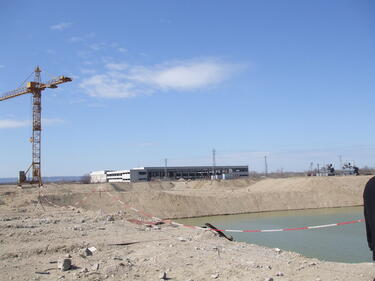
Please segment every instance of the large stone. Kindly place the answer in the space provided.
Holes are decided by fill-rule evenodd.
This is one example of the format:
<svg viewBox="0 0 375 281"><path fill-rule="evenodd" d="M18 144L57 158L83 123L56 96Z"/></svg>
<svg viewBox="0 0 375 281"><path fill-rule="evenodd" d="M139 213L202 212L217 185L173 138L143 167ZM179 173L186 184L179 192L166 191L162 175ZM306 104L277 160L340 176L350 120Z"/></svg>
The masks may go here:
<svg viewBox="0 0 375 281"><path fill-rule="evenodd" d="M83 249L81 251L81 256L83 257L92 256L92 251L91 251L87 248Z"/></svg>
<svg viewBox="0 0 375 281"><path fill-rule="evenodd" d="M114 221L115 220L113 215L108 215L106 218L107 221Z"/></svg>
<svg viewBox="0 0 375 281"><path fill-rule="evenodd" d="M168 278L167 279L167 274L168 273L164 272L159 275L159 279L163 280L167 280Z"/></svg>
<svg viewBox="0 0 375 281"><path fill-rule="evenodd" d="M58 268L62 270L60 271L66 271L70 269L71 267L71 259L67 258L62 259L58 260Z"/></svg>

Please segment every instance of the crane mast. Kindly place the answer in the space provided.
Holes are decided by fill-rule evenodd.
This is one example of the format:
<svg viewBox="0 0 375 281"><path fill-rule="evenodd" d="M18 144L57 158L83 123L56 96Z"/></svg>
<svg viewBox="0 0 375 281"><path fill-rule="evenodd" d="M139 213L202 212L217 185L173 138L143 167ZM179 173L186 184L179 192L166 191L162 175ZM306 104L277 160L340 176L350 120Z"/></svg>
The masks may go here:
<svg viewBox="0 0 375 281"><path fill-rule="evenodd" d="M0 97L0 101L2 101L22 95L29 93L33 94L32 95L32 135L31 139L32 147L32 162L28 169L25 172L21 171L19 177L19 183L21 184L26 181L26 175L31 168L31 178L29 182L33 184L37 184L42 187L41 162L41 111L42 107L41 105L42 91L48 88L57 88L57 85L68 82L72 81L72 79L64 76L60 76L44 83L41 82L41 70L38 65L34 71L34 81L27 83L26 87L22 87L9 92L4 94Z"/></svg>
<svg viewBox="0 0 375 281"><path fill-rule="evenodd" d="M40 72L42 72L38 66L35 70L35 77L34 81L36 82L36 86L32 92L33 114L32 112L33 117L32 124L32 140L31 138L32 146L32 174L31 183L37 183L42 187L41 168L41 90L40 88L41 82Z"/></svg>

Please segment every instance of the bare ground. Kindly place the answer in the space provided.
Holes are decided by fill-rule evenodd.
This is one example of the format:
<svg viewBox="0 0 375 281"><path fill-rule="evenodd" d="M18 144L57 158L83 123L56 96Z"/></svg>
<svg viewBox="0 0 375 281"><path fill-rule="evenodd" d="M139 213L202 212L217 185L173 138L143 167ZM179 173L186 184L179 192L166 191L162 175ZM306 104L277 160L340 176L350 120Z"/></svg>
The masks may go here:
<svg viewBox="0 0 375 281"><path fill-rule="evenodd" d="M157 216L168 218L260 211L361 205L363 188L369 177L342 177L314 178L269 179L256 182L249 180L218 182L160 182L136 184L76 185L48 185L41 189L32 188L20 189L14 186L0 186L0 280L159 280L164 273L169 280L271 280L345 280L374 280L375 268L372 263L352 264L326 262L306 258L296 253L286 252L244 243L226 241L209 230L199 230L176 226L166 223L159 225L129 223L129 219L147 221L151 219L123 206L118 200ZM70 255L73 266L68 272L57 269L56 261ZM87 246L98 249L86 257L82 252ZM40 194L45 195L41 200L42 206L37 202Z"/></svg>

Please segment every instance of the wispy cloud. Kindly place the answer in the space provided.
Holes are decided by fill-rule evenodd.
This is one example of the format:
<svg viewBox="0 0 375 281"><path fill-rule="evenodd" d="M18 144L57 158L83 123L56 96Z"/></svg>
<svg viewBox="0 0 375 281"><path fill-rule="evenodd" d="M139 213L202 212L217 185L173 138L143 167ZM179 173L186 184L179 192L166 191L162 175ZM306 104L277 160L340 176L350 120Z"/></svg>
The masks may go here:
<svg viewBox="0 0 375 281"><path fill-rule="evenodd" d="M203 59L196 59L185 61L178 61L168 62L148 67L144 66L134 66L123 63L107 63L105 66L106 70L102 73L84 79L80 85L89 95L94 97L115 98L127 98L147 94L151 94L157 91L191 91L200 89L219 84L230 77L234 72L243 68L243 65L229 63L223 62L217 59L207 58Z"/></svg>
<svg viewBox="0 0 375 281"><path fill-rule="evenodd" d="M110 48L114 49L120 52L126 52L128 51L124 48L120 47L118 43L114 42L110 43L106 42L98 42L87 45L89 48L95 51L98 51L103 49Z"/></svg>
<svg viewBox="0 0 375 281"><path fill-rule="evenodd" d="M95 36L95 34L96 33L92 32L84 35L78 36L74 36L69 38L68 41L72 43L83 42L84 42L88 41L86 40Z"/></svg>
<svg viewBox="0 0 375 281"><path fill-rule="evenodd" d="M31 123L33 123L29 120L20 120L2 119L4 120L0 120L0 129L12 129L26 127L31 126ZM47 118L43 118L42 121L42 125L48 126L52 126L58 124L64 123L65 122L61 119L53 118L51 119Z"/></svg>
<svg viewBox="0 0 375 281"><path fill-rule="evenodd" d="M68 41L74 43L79 42L83 42L86 40L82 37L76 36L74 36L70 38L69 37Z"/></svg>
<svg viewBox="0 0 375 281"><path fill-rule="evenodd" d="M21 121L5 119L6 120L0 120L0 129L9 129L25 127L30 125L31 124L30 121L26 120Z"/></svg>
<svg viewBox="0 0 375 281"><path fill-rule="evenodd" d="M55 30L62 31L72 26L74 24L70 22L64 22L54 25L50 26L51 31L52 30Z"/></svg>
<svg viewBox="0 0 375 281"><path fill-rule="evenodd" d="M55 118L42 118L42 125L48 126L52 126L64 123L64 120L63 119Z"/></svg>
<svg viewBox="0 0 375 281"><path fill-rule="evenodd" d="M95 51L97 51L102 49L107 45L104 43L94 43L92 44L91 45L90 43L89 48Z"/></svg>
<svg viewBox="0 0 375 281"><path fill-rule="evenodd" d="M119 51L121 53L126 53L129 51L126 49L121 47L116 49L118 50L116 51Z"/></svg>

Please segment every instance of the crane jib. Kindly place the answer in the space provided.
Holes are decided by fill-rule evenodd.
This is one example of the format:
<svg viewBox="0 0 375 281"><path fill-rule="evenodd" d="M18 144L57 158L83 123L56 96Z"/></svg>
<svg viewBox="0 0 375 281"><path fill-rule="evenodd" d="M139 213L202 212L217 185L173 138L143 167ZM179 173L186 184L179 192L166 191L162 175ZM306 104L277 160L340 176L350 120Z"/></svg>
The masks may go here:
<svg viewBox="0 0 375 281"><path fill-rule="evenodd" d="M57 85L68 82L71 82L72 80L71 78L63 76L60 76L60 77L50 80L44 83L32 82L28 82L26 87L21 87L12 91L6 93L1 96L0 97L0 101L6 100L15 97L34 92L36 90L44 90L47 88L57 88Z"/></svg>

